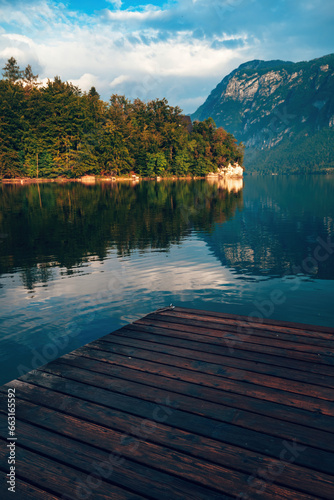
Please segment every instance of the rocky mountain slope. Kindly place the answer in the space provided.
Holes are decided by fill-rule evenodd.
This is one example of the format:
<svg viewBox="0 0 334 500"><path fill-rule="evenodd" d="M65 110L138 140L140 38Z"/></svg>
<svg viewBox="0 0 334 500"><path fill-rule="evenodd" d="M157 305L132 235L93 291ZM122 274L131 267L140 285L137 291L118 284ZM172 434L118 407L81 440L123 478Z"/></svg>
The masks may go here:
<svg viewBox="0 0 334 500"><path fill-rule="evenodd" d="M334 86L334 53L308 62L262 61L256 60L245 63L224 78L211 93L203 105L191 116L192 120L202 120L209 117L213 118L217 126L221 126L246 145L245 164L247 171L288 172L297 172L324 171L334 167Z"/></svg>

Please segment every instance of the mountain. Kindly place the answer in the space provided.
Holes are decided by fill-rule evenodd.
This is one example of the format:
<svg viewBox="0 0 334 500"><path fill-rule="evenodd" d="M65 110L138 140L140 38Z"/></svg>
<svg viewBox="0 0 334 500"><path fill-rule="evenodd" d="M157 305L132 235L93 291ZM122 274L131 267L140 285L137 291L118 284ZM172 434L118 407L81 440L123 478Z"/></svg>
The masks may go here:
<svg viewBox="0 0 334 500"><path fill-rule="evenodd" d="M212 116L217 126L221 126L246 145L245 162L246 171L275 172L316 172L334 169L334 157L332 153L334 149L334 53L326 56L306 62L296 63L278 60L270 61L255 60L242 64L223 79L211 93L205 102L191 116L192 120L203 120Z"/></svg>

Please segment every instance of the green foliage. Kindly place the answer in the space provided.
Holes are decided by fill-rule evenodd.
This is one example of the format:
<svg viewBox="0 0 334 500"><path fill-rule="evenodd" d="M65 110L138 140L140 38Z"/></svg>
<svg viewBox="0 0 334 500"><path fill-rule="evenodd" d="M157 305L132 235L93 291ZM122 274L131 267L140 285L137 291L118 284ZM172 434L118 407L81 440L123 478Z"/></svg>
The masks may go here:
<svg viewBox="0 0 334 500"><path fill-rule="evenodd" d="M27 85L32 86L37 84L37 81L38 75L34 75L31 68L30 63L25 69L23 73L23 79L24 81Z"/></svg>
<svg viewBox="0 0 334 500"><path fill-rule="evenodd" d="M160 176L162 176L165 172L165 170L167 166L167 161L165 156L163 152L159 152L157 153L147 153L146 170L146 175L148 176L152 176L156 174Z"/></svg>
<svg viewBox="0 0 334 500"><path fill-rule="evenodd" d="M11 57L7 62L3 69L3 78L13 83L18 80L22 78L22 72L19 67L15 58Z"/></svg>
<svg viewBox="0 0 334 500"><path fill-rule="evenodd" d="M334 167L333 151L334 143L334 130L330 129L323 129L311 136L300 134L292 140L286 141L279 145L269 150L256 151L254 156L250 155L247 158L247 169L250 171L256 171L264 173L325 173L333 171Z"/></svg>
<svg viewBox="0 0 334 500"><path fill-rule="evenodd" d="M74 178L88 174L97 175L128 175L132 172L143 176L204 175L231 161L243 162L240 148L233 137L222 129L217 129L213 119L195 123L190 133L187 128L189 123L185 121L180 108L169 106L167 99L156 99L146 103L136 98L133 102L120 95L112 95L108 104L103 102L93 86L88 93L82 93L78 87L63 81L57 76L44 87L38 87L37 78L29 64L22 75L14 58L10 58L5 68L5 79L0 81L0 177L22 176L50 178L60 176Z"/></svg>
<svg viewBox="0 0 334 500"><path fill-rule="evenodd" d="M174 171L177 176L185 176L188 174L190 166L191 166L191 158L190 151L186 149L181 149L176 155L174 161Z"/></svg>

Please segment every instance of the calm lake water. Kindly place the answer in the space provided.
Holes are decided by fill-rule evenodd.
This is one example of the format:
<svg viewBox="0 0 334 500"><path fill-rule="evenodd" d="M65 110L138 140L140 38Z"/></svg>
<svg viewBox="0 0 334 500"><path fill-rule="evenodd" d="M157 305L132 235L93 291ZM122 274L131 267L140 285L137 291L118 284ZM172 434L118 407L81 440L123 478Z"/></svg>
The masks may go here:
<svg viewBox="0 0 334 500"><path fill-rule="evenodd" d="M243 180L220 185L206 181L144 182L136 184L109 184L83 185L78 183L33 185L0 185L0 334L1 362L0 385L148 313L170 304L202 309L330 326L334 326L334 245L334 176L248 176Z"/></svg>

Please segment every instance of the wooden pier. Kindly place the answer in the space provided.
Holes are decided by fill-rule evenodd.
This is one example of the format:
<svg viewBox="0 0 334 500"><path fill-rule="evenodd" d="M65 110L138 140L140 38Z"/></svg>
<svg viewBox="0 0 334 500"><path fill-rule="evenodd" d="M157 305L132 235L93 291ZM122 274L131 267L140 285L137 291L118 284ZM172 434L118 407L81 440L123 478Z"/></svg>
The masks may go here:
<svg viewBox="0 0 334 500"><path fill-rule="evenodd" d="M176 307L158 311L72 352L0 388L0 479L0 497L21 500L90 499L134 500L138 499L195 500L241 499L334 500L334 354L334 329L275 321L256 321L246 317ZM8 421L7 388L16 389L15 495L8 491Z"/></svg>

